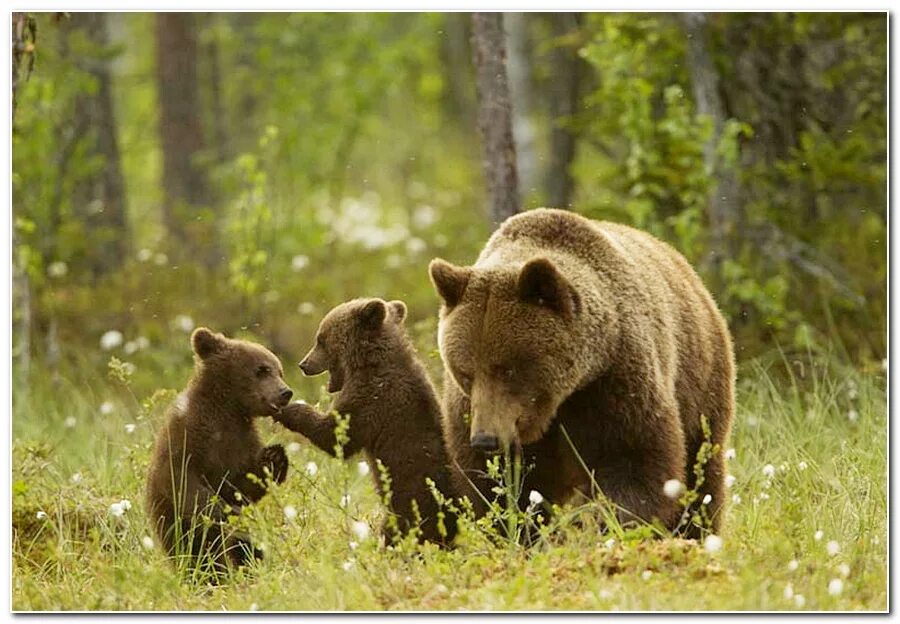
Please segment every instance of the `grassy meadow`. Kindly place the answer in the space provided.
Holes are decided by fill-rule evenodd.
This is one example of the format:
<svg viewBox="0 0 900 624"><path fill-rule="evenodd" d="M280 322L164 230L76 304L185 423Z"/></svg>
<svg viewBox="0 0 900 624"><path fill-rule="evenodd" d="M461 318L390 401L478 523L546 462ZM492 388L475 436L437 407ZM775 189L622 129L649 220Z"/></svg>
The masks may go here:
<svg viewBox="0 0 900 624"><path fill-rule="evenodd" d="M110 377L73 369L72 377L19 379L14 389L12 606L16 610L230 610L883 610L887 608L887 431L884 371L842 369L838 364L782 357L751 362L742 366L730 464L734 482L720 549L677 539L642 539L640 531L613 537L598 533L589 508L577 524L571 520L579 510L559 509L544 539L528 550L511 541L491 539L480 524L464 519L455 550L447 551L405 543L385 548L376 537L383 513L366 469L356 457L341 463L266 419L258 421L265 441L288 445L291 470L287 480L244 514L256 541L264 545L266 559L214 586L200 579L183 583L153 541L143 507L143 488L150 447L166 406L190 375L190 356L186 333L182 355L164 354L177 363L163 385L154 388L146 370L113 364ZM306 399L324 398L323 379L304 380L286 356L288 382ZM129 359L149 369L164 356L151 347ZM416 324L424 353L434 321ZM433 374L440 362L430 357Z"/></svg>

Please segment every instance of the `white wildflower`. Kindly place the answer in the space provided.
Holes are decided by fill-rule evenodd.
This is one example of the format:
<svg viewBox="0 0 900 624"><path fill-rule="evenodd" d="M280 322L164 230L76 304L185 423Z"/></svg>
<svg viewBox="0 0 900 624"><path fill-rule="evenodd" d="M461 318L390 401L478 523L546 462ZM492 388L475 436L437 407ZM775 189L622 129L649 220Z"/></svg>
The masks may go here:
<svg viewBox="0 0 900 624"><path fill-rule="evenodd" d="M794 595L793 587L791 583L788 583L785 587L783 593L784 599L789 601L793 599Z"/></svg>
<svg viewBox="0 0 900 624"><path fill-rule="evenodd" d="M799 566L799 562L795 559L791 559L793 560L789 561L787 566L789 571L796 571Z"/></svg>
<svg viewBox="0 0 900 624"><path fill-rule="evenodd" d="M717 535L711 534L705 538L704 543L704 548L707 552L712 553L718 552L722 549L723 545L723 541L721 537Z"/></svg>
<svg viewBox="0 0 900 624"><path fill-rule="evenodd" d="M64 277L68 272L68 267L66 263L61 261L55 261L48 266L47 272L50 277L57 278Z"/></svg>
<svg viewBox="0 0 900 624"><path fill-rule="evenodd" d="M132 423L126 423L124 427L127 434L133 434L136 428L136 424Z"/></svg>
<svg viewBox="0 0 900 624"><path fill-rule="evenodd" d="M79 472L75 472L77 473L72 474L69 480L73 483L79 483L82 479L82 474Z"/></svg>
<svg viewBox="0 0 900 624"><path fill-rule="evenodd" d="M850 409L847 415L848 420L851 422L855 423L858 419L859 416L857 411L854 409Z"/></svg>
<svg viewBox="0 0 900 624"><path fill-rule="evenodd" d="M153 252L149 249L143 248L137 252L137 257L138 261L143 262L148 262L153 256Z"/></svg>
<svg viewBox="0 0 900 624"><path fill-rule="evenodd" d="M794 599L795 606L799 608L803 608L805 606L806 602L805 597L801 594L795 594Z"/></svg>
<svg viewBox="0 0 900 624"><path fill-rule="evenodd" d="M73 428L75 427L77 422L75 417L71 416L70 416L65 419L64 424L66 428Z"/></svg>
<svg viewBox="0 0 900 624"><path fill-rule="evenodd" d="M763 467L762 471L765 476L770 479L775 475L775 467L771 464L767 464Z"/></svg>
<svg viewBox="0 0 900 624"><path fill-rule="evenodd" d="M737 458L736 457L736 451L734 448L730 448L725 451L724 455L725 459L729 459L729 460Z"/></svg>
<svg viewBox="0 0 900 624"><path fill-rule="evenodd" d="M733 486L734 485L736 481L736 476L730 474L725 476L725 486L729 488Z"/></svg>
<svg viewBox="0 0 900 624"><path fill-rule="evenodd" d="M249 606L249 609L250 611L255 612L259 610L259 606L258 603L254 602Z"/></svg>
<svg viewBox="0 0 900 624"><path fill-rule="evenodd" d="M142 539L142 544L144 548L149 550L153 548L154 547L154 543L153 539L149 536L145 535Z"/></svg>
<svg viewBox="0 0 900 624"><path fill-rule="evenodd" d="M122 499L119 503L119 504L124 511L126 511L130 510L132 506L131 502L127 499Z"/></svg>
<svg viewBox="0 0 900 624"><path fill-rule="evenodd" d="M816 541L820 541L824 536L824 532L821 530L817 530L814 534L814 540Z"/></svg>
<svg viewBox="0 0 900 624"><path fill-rule="evenodd" d="M342 508L346 508L350 503L351 498L349 494L343 494L340 500L340 507Z"/></svg>
<svg viewBox="0 0 900 624"><path fill-rule="evenodd" d="M154 263L158 266L164 266L168 261L168 256L164 253L157 253L154 257Z"/></svg>
<svg viewBox="0 0 900 624"><path fill-rule="evenodd" d="M799 471L804 471L808 468L808 464L804 461L800 461L797 466Z"/></svg>
<svg viewBox="0 0 900 624"><path fill-rule="evenodd" d="M531 490L529 493L529 500L531 505L539 505L544 502L544 497L539 491L535 490Z"/></svg>
<svg viewBox="0 0 900 624"><path fill-rule="evenodd" d="M296 518L298 514L297 510L294 506L290 505L286 505L283 509L284 516L288 521L292 521Z"/></svg>
<svg viewBox="0 0 900 624"><path fill-rule="evenodd" d="M36 512L36 516L37 520L43 520L47 519L48 515L44 511L40 510Z"/></svg>
<svg viewBox="0 0 900 624"><path fill-rule="evenodd" d="M840 574L843 578L847 578L849 576L850 572L850 568L848 564L844 563L841 563L838 569Z"/></svg>
<svg viewBox="0 0 900 624"><path fill-rule="evenodd" d="M348 571L353 567L354 561L351 559L347 559L349 560L344 561L342 565L343 570Z"/></svg>
<svg viewBox="0 0 900 624"><path fill-rule="evenodd" d="M190 332L194 329L195 325L193 319L189 316L183 314L179 314L174 318L173 323L176 328L186 333Z"/></svg>
<svg viewBox="0 0 900 624"><path fill-rule="evenodd" d="M351 529L353 533L359 541L364 541L369 537L370 533L370 528L367 522L363 521L354 521L352 524Z"/></svg>
<svg viewBox="0 0 900 624"><path fill-rule="evenodd" d="M888 358L883 358L882 363L882 370L886 372L888 369Z"/></svg>
<svg viewBox="0 0 900 624"><path fill-rule="evenodd" d="M741 498L739 494L733 494L732 499L733 504L740 504L742 499Z"/></svg>
<svg viewBox="0 0 900 624"><path fill-rule="evenodd" d="M858 396L858 392L856 388L857 387L851 387L848 391L848 398L851 400L855 400Z"/></svg>
<svg viewBox="0 0 900 624"><path fill-rule="evenodd" d="M836 596L842 593L843 589L843 581L838 578L834 578L829 582L828 587L828 593L833 596Z"/></svg>
<svg viewBox="0 0 900 624"><path fill-rule="evenodd" d="M702 500L702 504L705 505L709 505L712 500L712 496L710 494L706 494Z"/></svg>
<svg viewBox="0 0 900 624"><path fill-rule="evenodd" d="M832 540L826 543L826 548L827 553L831 556L834 556L840 553L841 548L839 543L834 540Z"/></svg>
<svg viewBox="0 0 900 624"><path fill-rule="evenodd" d="M109 415L113 413L114 409L114 404L110 401L104 401L100 406L99 410L102 415Z"/></svg>
<svg viewBox="0 0 900 624"><path fill-rule="evenodd" d="M769 500L770 496L767 492L761 492L759 496L759 500Z"/></svg>
<svg viewBox="0 0 900 624"><path fill-rule="evenodd" d="M604 542L604 546L608 549L612 549L615 545L617 541L613 538L609 538Z"/></svg>
<svg viewBox="0 0 900 624"><path fill-rule="evenodd" d="M663 492L669 499L676 499L682 492L684 488L683 484L677 479L670 479L665 482L663 488Z"/></svg>
<svg viewBox="0 0 900 624"><path fill-rule="evenodd" d="M121 503L114 503L110 505L109 510L110 515L117 517L122 517L126 510L122 507Z"/></svg>
<svg viewBox="0 0 900 624"><path fill-rule="evenodd" d="M306 301L308 302L303 302L299 304L297 310L299 314L304 315L310 315L314 313L315 309L315 305L313 303Z"/></svg>
<svg viewBox="0 0 900 624"><path fill-rule="evenodd" d="M287 452L293 454L298 453L301 449L301 443L294 441L289 443L286 447Z"/></svg>
<svg viewBox="0 0 900 624"><path fill-rule="evenodd" d="M310 261L309 257L301 254L293 256L291 263L291 267L294 272L298 272L301 271L309 265Z"/></svg>
<svg viewBox="0 0 900 624"><path fill-rule="evenodd" d="M349 544L349 546L351 550L355 550L358 546L358 543L355 541L350 541Z"/></svg>
<svg viewBox="0 0 900 624"><path fill-rule="evenodd" d="M123 341L123 335L120 331L114 330L110 330L102 335L100 341L100 345L103 350L108 351L120 346Z"/></svg>
<svg viewBox="0 0 900 624"><path fill-rule="evenodd" d="M788 465L786 462L782 462L779 466L779 471L784 472L786 472L788 469Z"/></svg>
<svg viewBox="0 0 900 624"><path fill-rule="evenodd" d="M369 465L367 461L360 461L357 465L357 471L360 476L365 476L370 473L370 469Z"/></svg>
<svg viewBox="0 0 900 624"><path fill-rule="evenodd" d="M650 570L644 570L641 575L641 578L645 581L649 580L652 576L652 571Z"/></svg>
<svg viewBox="0 0 900 624"><path fill-rule="evenodd" d="M315 476L318 471L318 467L315 462L309 461L305 467L305 471L308 476Z"/></svg>

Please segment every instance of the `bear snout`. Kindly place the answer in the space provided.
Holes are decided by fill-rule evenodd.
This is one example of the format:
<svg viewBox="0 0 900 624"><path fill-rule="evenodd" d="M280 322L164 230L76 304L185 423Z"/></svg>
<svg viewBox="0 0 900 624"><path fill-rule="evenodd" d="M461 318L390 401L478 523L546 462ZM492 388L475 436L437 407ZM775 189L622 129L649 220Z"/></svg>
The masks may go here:
<svg viewBox="0 0 900 624"><path fill-rule="evenodd" d="M283 405L287 405L293 395L293 391L289 388L285 387L279 395L279 399Z"/></svg>
<svg viewBox="0 0 900 624"><path fill-rule="evenodd" d="M500 448L499 438L495 435L479 431L473 435L470 441L472 448L484 453L496 453Z"/></svg>

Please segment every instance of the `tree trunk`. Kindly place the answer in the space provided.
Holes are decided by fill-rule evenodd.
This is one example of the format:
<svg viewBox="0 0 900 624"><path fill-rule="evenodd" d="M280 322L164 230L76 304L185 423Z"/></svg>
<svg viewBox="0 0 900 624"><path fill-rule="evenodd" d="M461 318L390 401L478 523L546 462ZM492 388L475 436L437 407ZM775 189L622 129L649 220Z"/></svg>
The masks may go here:
<svg viewBox="0 0 900 624"><path fill-rule="evenodd" d="M469 29L470 21L467 13L444 13L444 27L445 35L442 53L447 83L448 96L445 101L450 114L467 125L471 123L474 118L474 95L472 84L471 67L470 63L471 55L469 43Z"/></svg>
<svg viewBox="0 0 900 624"><path fill-rule="evenodd" d="M512 113L506 71L505 48L500 13L472 13L473 34L472 39L478 101L478 121L483 143L483 162L490 201L490 216L492 224L495 228L506 219L519 211L519 203L515 148L512 133Z"/></svg>
<svg viewBox="0 0 900 624"><path fill-rule="evenodd" d="M523 13L503 13L504 25L506 30L509 53L508 68L510 96L515 105L512 109L513 119L513 133L515 144L519 183L526 196L535 189L538 164L535 142L536 134L532 118L533 111L531 82L532 78L532 70L527 16Z"/></svg>
<svg viewBox="0 0 900 624"><path fill-rule="evenodd" d="M17 92L23 68L30 72L34 59L34 48L36 37L36 27L34 18L27 13L21 12L12 12L12 45L11 49L12 63L12 70L11 74L12 80L12 114L14 119L17 103Z"/></svg>
<svg viewBox="0 0 900 624"><path fill-rule="evenodd" d="M184 256L200 257L210 266L216 261L215 225L209 212L209 195L205 169L197 159L204 147L200 107L198 77L198 56L195 17L192 13L160 13L156 15L157 74L160 117L159 128L163 158L164 221L170 237L181 248L173 250Z"/></svg>
<svg viewBox="0 0 900 624"><path fill-rule="evenodd" d="M738 182L733 167L725 166L717 156L717 150L727 118L719 90L719 76L711 57L709 49L705 15L701 13L682 13L681 17L683 28L687 38L687 61L692 83L697 113L709 117L713 124L713 133L704 147L704 163L707 170L712 172L714 180L709 203L710 249L709 261L714 275L719 275L722 259L730 254L732 233L739 214Z"/></svg>
<svg viewBox="0 0 900 624"><path fill-rule="evenodd" d="M87 267L95 277L111 272L121 265L128 248L129 235L126 214L125 186L118 143L112 92L112 82L107 51L109 42L106 13L72 13L64 29L65 37L80 29L94 47L90 54L74 61L79 70L91 76L96 84L96 91L79 93L76 99L74 109L75 142L88 141L88 150L103 157L103 166L96 172L75 182L72 198L72 212L82 216L90 243L85 250Z"/></svg>
<svg viewBox="0 0 900 624"><path fill-rule="evenodd" d="M221 163L227 161L229 154L228 137L226 127L225 109L223 104L222 81L219 41L219 15L212 13L205 16L208 30L203 47L207 70L207 85L209 96L209 107L212 134L217 162Z"/></svg>
<svg viewBox="0 0 900 624"><path fill-rule="evenodd" d="M573 36L579 27L580 13L556 13L551 15L552 30L556 43L550 55L551 72L550 117L551 115L550 158L546 181L546 189L548 205L560 208L571 208L574 181L570 169L575 156L576 144L576 136L571 127L572 116L576 113L580 89L581 63L575 46L568 43L563 39Z"/></svg>

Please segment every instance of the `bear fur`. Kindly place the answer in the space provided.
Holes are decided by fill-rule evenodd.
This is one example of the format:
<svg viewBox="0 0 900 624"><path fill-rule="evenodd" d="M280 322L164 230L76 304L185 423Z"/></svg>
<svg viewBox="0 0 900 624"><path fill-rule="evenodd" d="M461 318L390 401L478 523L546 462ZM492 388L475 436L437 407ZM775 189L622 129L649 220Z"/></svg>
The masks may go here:
<svg viewBox="0 0 900 624"><path fill-rule="evenodd" d="M328 391L336 394L331 407L324 415L305 403L294 402L274 417L286 427L304 436L321 449L336 456L335 413L349 416L348 442L343 447L344 458L363 450L368 460L378 493L384 501L385 490L377 462L386 468L391 481L389 506L401 535L418 525L420 539L446 545L456 536L456 517L448 511L441 509L425 481L429 477L441 493L451 495L452 482L442 436L439 402L434 388L405 331L406 305L400 301L387 302L375 298L351 300L336 307L325 316L318 329L315 345L299 365L306 375L316 375L326 371L330 373ZM389 541L398 536L388 521L383 529Z"/></svg>
<svg viewBox="0 0 900 624"><path fill-rule="evenodd" d="M686 260L676 250L646 233L618 224L594 221L565 210L537 209L508 218L491 237L473 267L458 267L436 258L430 265L431 280L443 300L437 337L445 370L443 424L448 453L459 469L454 470L455 487L483 511L475 486L487 497L491 485L482 476L485 449L519 448L530 471L521 492L539 491L549 502L561 504L580 495L590 500L600 492L617 506L617 519L625 525L639 521L656 522L691 537L700 537L702 528L682 522L683 507L663 493L664 482L674 478L699 491L695 512L706 494L710 494L708 529L718 532L722 517L726 468L723 454L734 411L734 362L730 333L709 292ZM693 469L704 439L700 415L706 416L717 451L705 464L702 483L697 483Z"/></svg>
<svg viewBox="0 0 900 624"><path fill-rule="evenodd" d="M228 515L261 498L266 493L265 478L270 477L278 483L284 482L289 462L281 444L263 447L253 422L254 417L273 414L289 401L292 394L283 381L283 369L277 357L260 345L215 334L206 328L197 328L191 338L195 359L195 372L187 388L170 408L165 425L158 434L152 456L146 491L147 510L157 535L169 555L190 555L190 566L211 566L214 572L223 572L228 564L243 565L252 557L262 556L244 533L226 527ZM202 516L213 523L205 529Z"/></svg>

